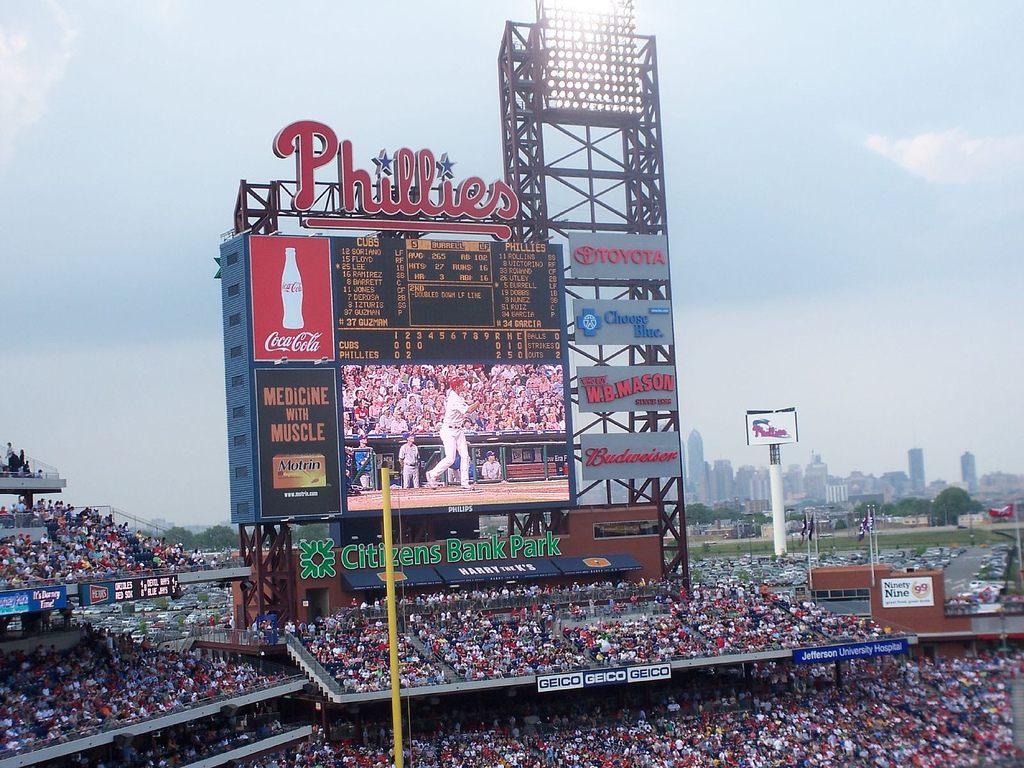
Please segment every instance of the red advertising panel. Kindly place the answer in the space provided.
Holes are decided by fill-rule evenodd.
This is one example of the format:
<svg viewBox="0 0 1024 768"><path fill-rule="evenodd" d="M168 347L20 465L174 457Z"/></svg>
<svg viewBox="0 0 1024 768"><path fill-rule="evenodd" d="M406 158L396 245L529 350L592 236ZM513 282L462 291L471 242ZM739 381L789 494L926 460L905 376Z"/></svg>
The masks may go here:
<svg viewBox="0 0 1024 768"><path fill-rule="evenodd" d="M322 238L267 236L252 236L250 242L252 309L254 357L255 361L302 360L334 360L333 324L334 320L331 279L330 240Z"/></svg>

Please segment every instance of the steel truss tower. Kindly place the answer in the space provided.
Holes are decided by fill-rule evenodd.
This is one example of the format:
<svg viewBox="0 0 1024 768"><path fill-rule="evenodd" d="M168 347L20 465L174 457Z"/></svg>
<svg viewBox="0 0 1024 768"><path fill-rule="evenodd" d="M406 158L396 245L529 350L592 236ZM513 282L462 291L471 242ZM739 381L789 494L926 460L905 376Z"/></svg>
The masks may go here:
<svg viewBox="0 0 1024 768"><path fill-rule="evenodd" d="M655 38L636 35L631 0L614 0L603 13L574 11L553 0L538 0L537 23L506 22L498 59L505 177L520 197L521 209L513 227L515 239L540 243L573 232L601 232L668 235ZM664 573L688 574L682 469L678 477L637 480L603 480L579 486L580 502L589 504L652 503L658 506ZM578 406L579 390L575 369L579 364L676 365L673 345L579 346L571 334L569 344L572 369L571 397ZM577 461L581 460L580 436L586 433L680 431L679 410L622 414L576 414L573 445ZM566 277L568 297L587 299L672 299L670 280L583 280Z"/></svg>

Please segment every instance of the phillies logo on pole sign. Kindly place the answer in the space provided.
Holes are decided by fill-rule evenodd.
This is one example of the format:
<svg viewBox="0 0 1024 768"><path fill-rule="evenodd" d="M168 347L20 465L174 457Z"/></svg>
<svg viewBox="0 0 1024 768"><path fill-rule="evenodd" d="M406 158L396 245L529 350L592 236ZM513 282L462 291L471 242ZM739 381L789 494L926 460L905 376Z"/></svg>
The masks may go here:
<svg viewBox="0 0 1024 768"><path fill-rule="evenodd" d="M307 120L292 123L279 132L273 143L274 153L282 159L294 155L296 164L296 191L292 200L292 208L301 212L311 211L319 196L315 188L315 170L337 160L339 177L337 208L326 216L309 215L302 220L302 226L315 229L424 230L434 232L488 234L507 241L511 236L511 227L495 220L511 221L521 208L518 197L509 184L499 180L486 184L482 178L471 175L457 185L453 182L453 162L445 152L438 158L429 150L397 149L391 157L383 148L373 160L375 174L355 167L351 141L340 141L331 127L319 122Z"/></svg>
<svg viewBox="0 0 1024 768"><path fill-rule="evenodd" d="M333 293L331 287L331 264L329 239L320 238L264 236L251 236L250 243L254 361L299 360L334 360L333 325Z"/></svg>

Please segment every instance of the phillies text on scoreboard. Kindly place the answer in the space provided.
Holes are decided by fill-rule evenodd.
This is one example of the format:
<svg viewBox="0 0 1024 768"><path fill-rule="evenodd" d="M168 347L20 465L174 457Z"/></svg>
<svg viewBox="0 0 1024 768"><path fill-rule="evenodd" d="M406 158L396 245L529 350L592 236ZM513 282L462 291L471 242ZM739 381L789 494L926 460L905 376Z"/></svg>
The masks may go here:
<svg viewBox="0 0 1024 768"><path fill-rule="evenodd" d="M357 362L420 361L458 359L522 361L562 359L561 268L558 246L480 241L455 241L364 237L360 238L330 238L334 270L336 359Z"/></svg>

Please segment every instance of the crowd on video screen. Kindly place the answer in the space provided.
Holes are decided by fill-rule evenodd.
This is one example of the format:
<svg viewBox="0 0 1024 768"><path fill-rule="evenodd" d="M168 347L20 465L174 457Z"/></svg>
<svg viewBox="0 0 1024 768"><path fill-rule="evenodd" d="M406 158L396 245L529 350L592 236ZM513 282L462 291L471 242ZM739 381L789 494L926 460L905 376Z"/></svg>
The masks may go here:
<svg viewBox="0 0 1024 768"><path fill-rule="evenodd" d="M561 365L495 364L491 365L441 364L440 365L346 366L343 370L343 405L346 434L406 435L410 433L429 434L437 432L445 411L445 401L449 379L458 378L465 380L465 399L479 404L468 416L467 430L479 432L511 433L535 431L565 431L564 372Z"/></svg>

